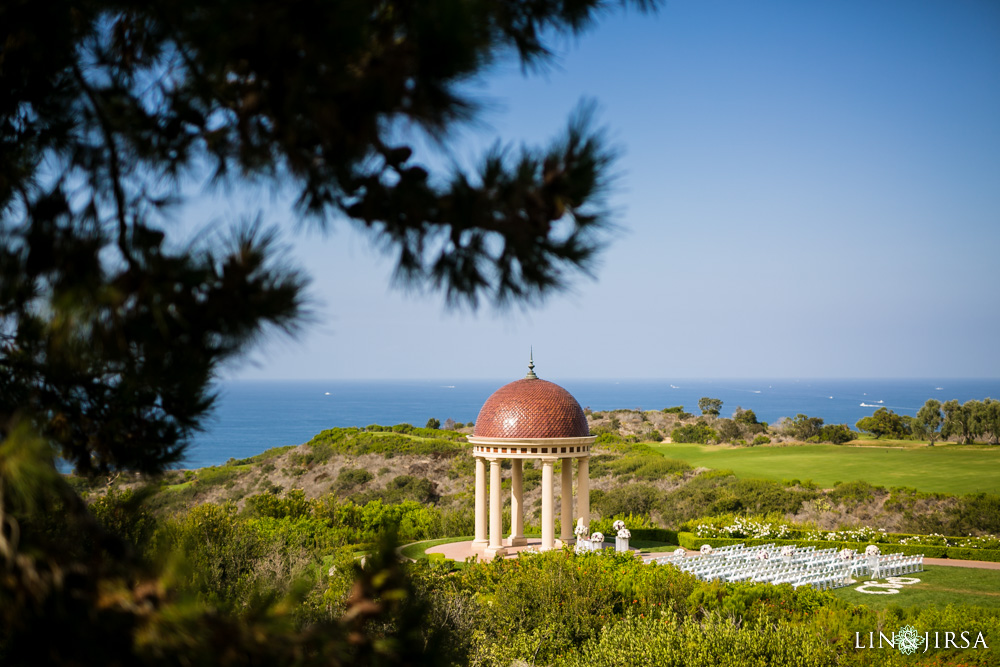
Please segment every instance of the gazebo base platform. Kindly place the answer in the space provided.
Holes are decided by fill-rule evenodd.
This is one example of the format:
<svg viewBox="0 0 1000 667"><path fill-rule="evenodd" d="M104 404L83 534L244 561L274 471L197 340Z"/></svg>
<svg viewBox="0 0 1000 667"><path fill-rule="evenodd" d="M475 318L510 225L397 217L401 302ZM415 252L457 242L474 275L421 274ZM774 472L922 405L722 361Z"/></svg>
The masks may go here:
<svg viewBox="0 0 1000 667"><path fill-rule="evenodd" d="M460 562L472 557L482 560L491 560L494 556L481 548L475 548L473 541L463 541L444 544L428 548L425 553L432 554L442 553L446 558ZM529 549L539 551L541 547L541 539L528 537L525 545L509 546L509 539L504 541L502 558L512 558ZM614 542L604 542L605 548L614 548ZM561 542L557 540L557 549L561 547ZM633 552L637 552L637 549L629 549Z"/></svg>

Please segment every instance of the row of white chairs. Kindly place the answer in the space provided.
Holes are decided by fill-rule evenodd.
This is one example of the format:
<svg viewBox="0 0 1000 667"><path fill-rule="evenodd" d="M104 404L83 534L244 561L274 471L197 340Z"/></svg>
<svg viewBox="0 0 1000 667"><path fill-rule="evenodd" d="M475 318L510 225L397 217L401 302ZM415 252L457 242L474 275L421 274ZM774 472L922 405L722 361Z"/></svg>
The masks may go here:
<svg viewBox="0 0 1000 667"><path fill-rule="evenodd" d="M855 557L853 572L856 576L866 576L874 578L884 578L923 571L923 555L908 556L901 553L894 554L883 554L873 557L869 557L861 555Z"/></svg>
<svg viewBox="0 0 1000 667"><path fill-rule="evenodd" d="M843 559L835 548L817 549L813 546L798 548L785 552L771 544L747 547L741 543L718 548L706 554L696 553L689 556L673 554L645 561L661 564L670 564L703 580L744 581L766 582L775 584L788 583L796 587L808 585L821 590L837 588L850 584L855 576L872 576L878 578L923 571L923 555L907 556L900 554L889 554L873 556L858 553L849 559Z"/></svg>

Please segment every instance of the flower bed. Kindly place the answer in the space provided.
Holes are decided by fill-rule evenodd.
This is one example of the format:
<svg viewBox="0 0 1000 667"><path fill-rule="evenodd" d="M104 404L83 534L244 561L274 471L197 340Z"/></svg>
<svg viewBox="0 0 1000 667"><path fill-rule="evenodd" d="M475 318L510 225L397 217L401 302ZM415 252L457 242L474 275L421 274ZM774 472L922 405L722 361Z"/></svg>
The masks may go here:
<svg viewBox="0 0 1000 667"><path fill-rule="evenodd" d="M951 548L1000 550L1000 537L992 535L959 537L946 536L936 533L924 535L889 533L883 529L866 526L836 531L821 531L793 524L777 519L758 519L727 515L715 517L709 517L684 524L681 529L700 538L727 538L739 540L793 540L801 542L836 542L888 544L906 546L931 546Z"/></svg>

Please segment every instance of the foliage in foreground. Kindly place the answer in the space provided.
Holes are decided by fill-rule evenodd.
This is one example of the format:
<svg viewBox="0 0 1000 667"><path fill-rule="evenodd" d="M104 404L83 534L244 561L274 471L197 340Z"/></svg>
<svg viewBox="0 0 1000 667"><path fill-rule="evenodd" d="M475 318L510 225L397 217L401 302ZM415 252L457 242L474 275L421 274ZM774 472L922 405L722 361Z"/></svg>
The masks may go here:
<svg viewBox="0 0 1000 667"><path fill-rule="evenodd" d="M431 617L446 624L456 659L468 664L505 666L518 663L568 665L690 665L694 664L763 665L786 664L823 665L914 664L888 652L873 655L854 649L855 634L881 630L891 632L907 623L921 631L960 628L1000 638L1000 613L970 608L873 610L848 604L827 593L785 585L704 583L670 566L646 565L631 557L611 554L576 555L558 551L511 560L471 565L452 575L428 565L415 570L432 608ZM930 651L933 660L960 658L970 664L989 664L989 652Z"/></svg>

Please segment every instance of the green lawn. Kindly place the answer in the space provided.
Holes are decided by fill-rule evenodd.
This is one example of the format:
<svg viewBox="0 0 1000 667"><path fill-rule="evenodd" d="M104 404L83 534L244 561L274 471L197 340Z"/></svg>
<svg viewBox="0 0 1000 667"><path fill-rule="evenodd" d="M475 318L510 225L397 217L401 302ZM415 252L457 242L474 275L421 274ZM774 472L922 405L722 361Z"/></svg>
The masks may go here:
<svg viewBox="0 0 1000 667"><path fill-rule="evenodd" d="M826 488L832 487L836 481L864 481L885 487L902 486L917 488L922 491L961 494L979 492L1000 493L1000 448L969 447L959 446L911 448L837 446L828 444L784 446L747 447L713 446L681 443L661 443L650 446L670 458L683 460L694 466L733 470L737 476L780 480L793 479L810 480Z"/></svg>
<svg viewBox="0 0 1000 667"><path fill-rule="evenodd" d="M834 595L855 604L864 604L873 608L883 608L889 605L910 606L936 606L943 607L949 604L970 605L1000 609L1000 570L977 569L958 567L928 566L927 571L900 576L921 579L920 583L903 586L898 594L875 595L859 592L854 589L863 582L832 591ZM885 583L884 579L878 582Z"/></svg>

